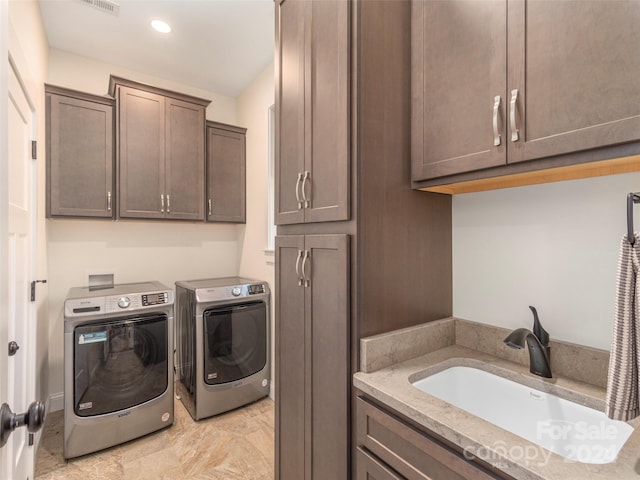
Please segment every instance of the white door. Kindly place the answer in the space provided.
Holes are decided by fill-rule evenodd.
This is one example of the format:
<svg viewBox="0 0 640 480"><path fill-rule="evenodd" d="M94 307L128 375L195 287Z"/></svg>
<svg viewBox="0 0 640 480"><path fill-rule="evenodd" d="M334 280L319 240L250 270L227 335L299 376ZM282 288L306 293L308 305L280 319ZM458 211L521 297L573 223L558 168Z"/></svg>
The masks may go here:
<svg viewBox="0 0 640 480"><path fill-rule="evenodd" d="M24 413L35 398L35 312L30 299L30 282L34 277L35 255L35 166L31 156L31 143L35 136L35 108L22 78L10 43L8 54L6 44L12 40L4 36L0 41L3 66L0 70L0 94L3 98L0 104L3 110L0 119L0 127L3 131L0 139L0 192L0 215L0 328L0 402L8 404L14 413ZM11 435L1 452L0 478L10 480L34 479L34 447L29 445L29 435L26 428L18 428ZM1 27L7 26L5 6L0 6ZM15 354L9 355L9 342L16 342L19 348Z"/></svg>

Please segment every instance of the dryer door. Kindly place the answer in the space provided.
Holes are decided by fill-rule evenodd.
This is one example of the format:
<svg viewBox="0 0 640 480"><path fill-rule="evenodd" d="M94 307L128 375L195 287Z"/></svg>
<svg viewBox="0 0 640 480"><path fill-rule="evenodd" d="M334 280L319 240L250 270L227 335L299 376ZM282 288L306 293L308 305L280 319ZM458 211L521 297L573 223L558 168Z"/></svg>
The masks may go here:
<svg viewBox="0 0 640 480"><path fill-rule="evenodd" d="M77 416L86 417L114 412L135 406L162 395L166 391L168 384L168 319L166 314L129 317L103 323L94 323L77 326L74 331L74 410Z"/></svg>
<svg viewBox="0 0 640 480"><path fill-rule="evenodd" d="M203 313L204 329L204 382L209 385L216 385L235 381L249 376L260 371L265 367L267 359L267 307L265 302L251 302L240 304L222 306L209 309Z"/></svg>

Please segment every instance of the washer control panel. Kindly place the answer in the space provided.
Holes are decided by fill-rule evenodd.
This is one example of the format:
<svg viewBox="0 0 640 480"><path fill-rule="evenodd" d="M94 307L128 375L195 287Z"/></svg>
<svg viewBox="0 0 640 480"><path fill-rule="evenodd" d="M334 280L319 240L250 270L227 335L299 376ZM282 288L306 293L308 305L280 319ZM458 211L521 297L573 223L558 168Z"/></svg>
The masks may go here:
<svg viewBox="0 0 640 480"><path fill-rule="evenodd" d="M249 295L262 294L266 293L265 292L265 288L264 284L254 284L248 286L248 291Z"/></svg>
<svg viewBox="0 0 640 480"><path fill-rule="evenodd" d="M143 293L136 293L121 295L117 295L79 299L67 299L65 302L65 316L69 318L88 315L97 315L150 308L159 305L167 305L173 303L173 292L168 290L166 291Z"/></svg>
<svg viewBox="0 0 640 480"><path fill-rule="evenodd" d="M149 306L168 303L168 292L159 292L161 293L156 293L142 294L142 306Z"/></svg>

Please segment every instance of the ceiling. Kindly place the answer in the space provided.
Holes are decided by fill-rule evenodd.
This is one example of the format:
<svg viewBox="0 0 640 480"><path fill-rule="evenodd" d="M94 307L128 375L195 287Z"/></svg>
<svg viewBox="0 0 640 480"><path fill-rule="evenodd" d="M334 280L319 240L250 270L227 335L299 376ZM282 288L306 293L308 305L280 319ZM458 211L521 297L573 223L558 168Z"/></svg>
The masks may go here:
<svg viewBox="0 0 640 480"><path fill-rule="evenodd" d="M261 71L273 60L274 42L274 0L114 0L119 6L119 14L108 13L90 4L95 3L108 3L103 0L39 0L44 25L50 47L55 48L217 93L237 97ZM172 25L172 32L162 35L151 28L150 23L154 19L160 19Z"/></svg>

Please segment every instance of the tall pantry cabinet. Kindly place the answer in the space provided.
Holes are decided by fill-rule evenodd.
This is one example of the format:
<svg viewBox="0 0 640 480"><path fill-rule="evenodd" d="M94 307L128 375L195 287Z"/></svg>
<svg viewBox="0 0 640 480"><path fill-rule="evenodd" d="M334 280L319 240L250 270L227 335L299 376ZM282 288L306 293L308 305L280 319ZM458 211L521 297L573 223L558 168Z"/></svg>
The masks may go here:
<svg viewBox="0 0 640 480"><path fill-rule="evenodd" d="M449 196L412 191L410 184L410 7L409 1L276 0L276 222L278 226L276 249L275 329L276 333L276 480L347 480L355 477L354 446L351 436L353 394L350 377L358 368L358 339L451 315L451 210Z"/></svg>

